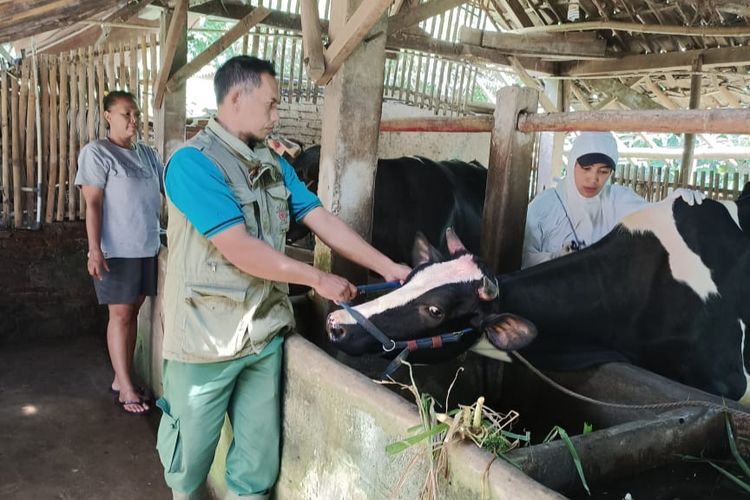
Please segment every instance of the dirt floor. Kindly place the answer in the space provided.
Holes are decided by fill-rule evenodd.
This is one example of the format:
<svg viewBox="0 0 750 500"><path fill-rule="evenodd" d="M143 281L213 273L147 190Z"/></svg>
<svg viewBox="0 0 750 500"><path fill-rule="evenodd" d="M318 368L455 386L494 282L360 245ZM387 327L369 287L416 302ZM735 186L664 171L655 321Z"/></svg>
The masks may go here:
<svg viewBox="0 0 750 500"><path fill-rule="evenodd" d="M83 336L75 339L50 340L41 345L0 348L0 478L0 498L5 500L18 499L170 499L171 495L163 480L163 470L155 450L156 434L160 412L155 408L148 417L128 415L113 403L113 396L106 390L112 378L104 337Z"/></svg>

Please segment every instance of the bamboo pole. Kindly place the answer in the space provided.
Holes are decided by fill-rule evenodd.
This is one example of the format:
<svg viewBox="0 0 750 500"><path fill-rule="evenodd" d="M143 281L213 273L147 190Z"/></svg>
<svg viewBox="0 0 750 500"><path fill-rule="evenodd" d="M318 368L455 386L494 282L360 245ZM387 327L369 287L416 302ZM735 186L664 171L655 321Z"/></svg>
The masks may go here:
<svg viewBox="0 0 750 500"><path fill-rule="evenodd" d="M125 56L125 43L121 42L119 45L119 59L118 57L119 65L118 80L119 88L124 90L128 81L127 71L126 67Z"/></svg>
<svg viewBox="0 0 750 500"><path fill-rule="evenodd" d="M150 74L147 63L148 61L147 41L146 36L140 38L141 50L142 80L143 80L141 94L141 111L143 118L143 135L142 140L146 143L150 143L149 136L150 132L149 125L149 119L148 90Z"/></svg>
<svg viewBox="0 0 750 500"><path fill-rule="evenodd" d="M104 117L104 106L103 101L105 93L105 86L106 80L104 60L106 55L101 51L96 60L97 85L98 89L97 99L98 109L98 120L99 124L98 129L98 137L103 139L106 135L106 129Z"/></svg>
<svg viewBox="0 0 750 500"><path fill-rule="evenodd" d="M112 44L108 44L108 48L106 58L107 63L108 85L108 91L110 92L117 89L117 79L115 71L114 54L114 47Z"/></svg>
<svg viewBox="0 0 750 500"><path fill-rule="evenodd" d="M88 135L86 119L86 92L87 88L86 75L86 66L84 49L80 47L79 52L78 77L78 101L79 105L78 120L78 136L79 140L75 158L76 160L69 172L71 179L71 184L75 193L79 194L74 182L77 171L77 156L79 151L84 147L88 140ZM80 220L85 219L85 200L81 194L78 205Z"/></svg>
<svg viewBox="0 0 750 500"><path fill-rule="evenodd" d="M138 42L135 38L130 41L128 56L130 69L129 72L129 83L130 91L135 97L138 103L140 99L140 89L138 83L139 80L138 75L138 67L137 63L138 51Z"/></svg>
<svg viewBox="0 0 750 500"><path fill-rule="evenodd" d="M41 114L40 121L42 127L41 134L41 145L40 160L42 164L38 185L40 190L37 196L47 202L43 195L44 183L49 174L50 127L50 101L49 58L44 54L39 57L39 74L41 85L41 95L42 99L40 109ZM38 208L40 212L37 216L40 222L43 220L41 203Z"/></svg>
<svg viewBox="0 0 750 500"><path fill-rule="evenodd" d="M60 82L59 86L60 92L58 116L59 124L59 135L58 139L59 159L59 169L56 214L56 221L63 221L65 210L65 199L67 172L67 162L68 126L67 116L68 106L68 75L69 59L64 55L60 55Z"/></svg>
<svg viewBox="0 0 750 500"><path fill-rule="evenodd" d="M2 133L2 189L3 199L2 204L3 219L3 224L6 228L10 226L10 215L11 211L10 204L11 197L10 182L10 157L9 134L10 132L8 120L8 89L8 74L4 69L1 74L2 80L0 83L0 119L2 119L1 129Z"/></svg>
<svg viewBox="0 0 750 500"><path fill-rule="evenodd" d="M29 89L28 85L29 63L29 59L22 59L19 84L19 158L23 159L25 156L25 138L26 134L25 123L27 114L28 96ZM23 183L23 179L19 176L19 182Z"/></svg>
<svg viewBox="0 0 750 500"><path fill-rule="evenodd" d="M97 108L95 85L95 60L92 46L88 48L87 75L88 104L87 109L87 129L88 141L92 141L97 138L96 119L95 121Z"/></svg>
<svg viewBox="0 0 750 500"><path fill-rule="evenodd" d="M36 115L35 111L36 107L36 84L33 77L33 71L31 67L32 62L30 61L27 81L28 85L26 116L25 135L25 156L26 172L24 184L26 195L24 196L27 219L26 225L31 228L33 216L35 198L34 194L35 180L35 132Z"/></svg>
<svg viewBox="0 0 750 500"><path fill-rule="evenodd" d="M157 38L156 34L152 33L149 38L150 52L150 70L153 77L151 84L151 91L149 101L153 106L153 94L157 72ZM156 121L159 115L156 111L156 107L153 107L154 113L153 115L154 125L153 129L156 130L157 126ZM149 139L149 143L152 144L150 141Z"/></svg>
<svg viewBox="0 0 750 500"><path fill-rule="evenodd" d="M52 223L54 214L56 186L58 182L58 119L57 92L57 67L55 59L50 59L49 69L50 107L48 116L49 118L49 162L48 175L47 196L45 218L45 223Z"/></svg>
<svg viewBox="0 0 750 500"><path fill-rule="evenodd" d="M19 109L20 97L20 90L18 81L15 77L11 77L11 133L12 153L11 151L12 165L13 197L13 213L14 227L22 227L22 209L21 204L22 200L21 189L21 146Z"/></svg>
<svg viewBox="0 0 750 500"><path fill-rule="evenodd" d="M67 178L68 184L68 220L75 220L76 208L76 195L74 182L75 178L77 160L76 155L77 126L76 121L78 110L77 73L77 68L81 61L75 61L75 53L72 53L69 71L70 99L69 115L70 121L68 140L68 174Z"/></svg>

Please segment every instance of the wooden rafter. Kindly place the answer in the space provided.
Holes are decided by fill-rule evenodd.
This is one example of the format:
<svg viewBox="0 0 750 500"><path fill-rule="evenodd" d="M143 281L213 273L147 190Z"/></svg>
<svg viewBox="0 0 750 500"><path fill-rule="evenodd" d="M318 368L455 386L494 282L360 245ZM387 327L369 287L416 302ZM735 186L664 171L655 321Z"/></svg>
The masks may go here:
<svg viewBox="0 0 750 500"><path fill-rule="evenodd" d="M750 26L723 27L711 26L691 26L642 24L613 21L592 21L589 22L556 24L517 29L513 33L556 33L573 31L609 30L624 31L635 33L662 34L678 36L719 37L723 36L734 37L750 37Z"/></svg>
<svg viewBox="0 0 750 500"><path fill-rule="evenodd" d="M239 38L248 32L248 30L260 22L269 15L270 10L262 7L257 7L212 44L186 64L173 73L166 84L166 90L171 92L175 90L185 83L187 79L213 60Z"/></svg>
<svg viewBox="0 0 750 500"><path fill-rule="evenodd" d="M325 52L325 62L326 70L319 80L319 84L326 84L333 76L348 57L363 40L367 34L383 15L391 4L392 0L369 0L361 3L337 35Z"/></svg>
<svg viewBox="0 0 750 500"><path fill-rule="evenodd" d="M126 4L128 0L26 0L24 1L8 1L0 2L0 43L18 40L48 31L72 25L84 19L95 18L113 8L118 9Z"/></svg>
<svg viewBox="0 0 750 500"><path fill-rule="evenodd" d="M704 58L703 69L725 66L743 66L750 65L750 47L746 46L733 47L688 51L672 53L625 56L618 59L595 61L584 61L573 63L561 63L561 74L565 76L579 76L612 75L642 72L686 70L690 68L694 59L697 54L703 54Z"/></svg>
<svg viewBox="0 0 750 500"><path fill-rule="evenodd" d="M463 27L460 31L460 42L473 45L496 49L504 53L521 56L545 57L545 59L601 59L606 57L606 42L592 33L583 33L541 34L521 35L493 32Z"/></svg>
<svg viewBox="0 0 750 500"><path fill-rule="evenodd" d="M188 0L177 0L177 4L173 13L168 29L166 38L162 48L163 52L160 70L154 84L154 108L160 108L161 107L170 71L177 47L177 45L184 33L184 29L187 20Z"/></svg>
<svg viewBox="0 0 750 500"><path fill-rule="evenodd" d="M465 44L447 42L430 37L420 36L405 32L401 32L388 37L386 45L388 49L409 49L437 55L449 59L461 61L468 60L478 61L510 67L511 63L509 57L498 50ZM528 71L548 75L556 72L556 68L553 63L536 58L520 57L518 59Z"/></svg>
<svg viewBox="0 0 750 500"><path fill-rule="evenodd" d="M417 24L425 20L443 13L465 3L468 0L431 0L429 2L418 4L411 8L389 18L388 27L388 35L392 34Z"/></svg>
<svg viewBox="0 0 750 500"><path fill-rule="evenodd" d="M618 79L596 79L588 82L589 86L596 91L612 97L616 99L631 109L642 110L651 110L664 109L664 107L647 96L623 84Z"/></svg>
<svg viewBox="0 0 750 500"><path fill-rule="evenodd" d="M319 15L317 0L302 0L301 8L302 20L304 63L308 75L312 80L317 82L325 72L325 65L324 50L322 38L322 30Z"/></svg>

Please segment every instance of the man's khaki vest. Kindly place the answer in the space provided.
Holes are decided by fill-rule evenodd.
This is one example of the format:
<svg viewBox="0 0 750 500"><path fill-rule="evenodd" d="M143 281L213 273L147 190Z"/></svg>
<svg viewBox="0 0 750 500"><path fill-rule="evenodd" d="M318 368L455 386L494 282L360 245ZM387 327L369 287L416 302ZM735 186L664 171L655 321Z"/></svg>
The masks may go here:
<svg viewBox="0 0 750 500"><path fill-rule="evenodd" d="M211 242L196 229L168 199L169 221L167 233L169 251L164 292L164 358L185 362L214 362L234 359L260 351L275 335L285 333L294 327L294 320L287 284L260 279L244 273L224 258ZM284 252L286 233L289 227L288 191L283 181L283 175L278 160L267 148L260 147L252 150L211 120L206 128L185 145L199 150L210 159L222 173L242 211L246 230L252 236L263 240L280 252Z"/></svg>

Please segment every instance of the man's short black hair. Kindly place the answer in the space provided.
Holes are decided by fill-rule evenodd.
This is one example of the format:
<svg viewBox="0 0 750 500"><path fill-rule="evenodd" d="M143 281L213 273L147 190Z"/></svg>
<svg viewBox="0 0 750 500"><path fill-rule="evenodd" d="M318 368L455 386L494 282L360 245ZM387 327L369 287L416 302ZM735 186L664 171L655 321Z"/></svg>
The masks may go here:
<svg viewBox="0 0 750 500"><path fill-rule="evenodd" d="M221 103L226 95L233 86L239 84L243 84L248 85L250 89L259 87L261 83L261 76L264 72L274 77L276 73L272 62L267 60L260 59L256 57L242 55L233 57L226 61L217 71L214 78L214 88L217 105Z"/></svg>

